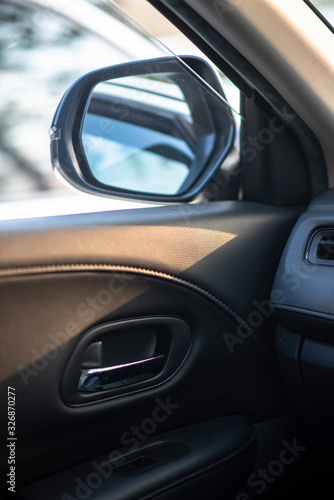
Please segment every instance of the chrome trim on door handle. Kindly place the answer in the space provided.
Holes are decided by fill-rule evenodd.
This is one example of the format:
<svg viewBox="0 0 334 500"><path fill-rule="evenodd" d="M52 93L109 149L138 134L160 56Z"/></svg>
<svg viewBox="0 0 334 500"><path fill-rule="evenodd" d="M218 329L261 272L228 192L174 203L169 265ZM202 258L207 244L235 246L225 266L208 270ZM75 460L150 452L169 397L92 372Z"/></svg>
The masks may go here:
<svg viewBox="0 0 334 500"><path fill-rule="evenodd" d="M101 391L113 388L120 387L151 378L161 371L165 363L166 359L166 355L160 355L155 357L123 364L100 368L87 369L82 371L79 381L78 390L90 392L97 391Z"/></svg>

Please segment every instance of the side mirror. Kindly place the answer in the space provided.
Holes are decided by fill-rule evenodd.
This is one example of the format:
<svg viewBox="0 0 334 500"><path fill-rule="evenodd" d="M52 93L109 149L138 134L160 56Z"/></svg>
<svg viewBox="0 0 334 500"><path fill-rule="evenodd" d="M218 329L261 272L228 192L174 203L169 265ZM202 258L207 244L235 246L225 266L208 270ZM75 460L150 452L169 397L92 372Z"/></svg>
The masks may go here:
<svg viewBox="0 0 334 500"><path fill-rule="evenodd" d="M224 94L216 74L208 63L198 57L186 57L184 65L176 56L127 63L94 71L82 77L70 87L61 100L54 117L51 130L51 155L54 170L68 183L81 191L104 196L156 202L175 202L190 201L200 192L213 174L221 165L233 145L235 126L231 111L224 98Z"/></svg>

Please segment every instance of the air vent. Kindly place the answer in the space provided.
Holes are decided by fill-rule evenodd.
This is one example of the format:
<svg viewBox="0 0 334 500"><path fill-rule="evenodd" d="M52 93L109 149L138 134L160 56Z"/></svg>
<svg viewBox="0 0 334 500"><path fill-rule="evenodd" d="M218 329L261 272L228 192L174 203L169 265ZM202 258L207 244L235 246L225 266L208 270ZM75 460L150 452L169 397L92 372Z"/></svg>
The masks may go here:
<svg viewBox="0 0 334 500"><path fill-rule="evenodd" d="M308 247L306 255L306 259L311 263L316 264L334 265L334 229L325 229L319 230L311 237Z"/></svg>
<svg viewBox="0 0 334 500"><path fill-rule="evenodd" d="M323 234L317 246L316 257L321 260L329 260L333 261L334 259L334 232Z"/></svg>

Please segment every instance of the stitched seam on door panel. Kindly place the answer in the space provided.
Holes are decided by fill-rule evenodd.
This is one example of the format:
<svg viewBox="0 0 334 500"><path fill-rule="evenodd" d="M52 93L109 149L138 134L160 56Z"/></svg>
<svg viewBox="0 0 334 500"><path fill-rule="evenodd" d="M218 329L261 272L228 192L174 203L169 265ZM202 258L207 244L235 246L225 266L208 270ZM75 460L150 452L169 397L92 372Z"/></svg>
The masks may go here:
<svg viewBox="0 0 334 500"><path fill-rule="evenodd" d="M267 361L271 366L272 361L270 356L262 342L256 335L246 322L226 304L209 292L198 285L178 277L159 271L136 267L111 264L100 264L79 263L75 264L59 264L23 266L0 268L0 277L21 276L25 275L49 273L83 271L101 271L124 272L136 273L166 279L185 286L200 293L208 298L217 305L235 320L239 324L243 326L254 340Z"/></svg>

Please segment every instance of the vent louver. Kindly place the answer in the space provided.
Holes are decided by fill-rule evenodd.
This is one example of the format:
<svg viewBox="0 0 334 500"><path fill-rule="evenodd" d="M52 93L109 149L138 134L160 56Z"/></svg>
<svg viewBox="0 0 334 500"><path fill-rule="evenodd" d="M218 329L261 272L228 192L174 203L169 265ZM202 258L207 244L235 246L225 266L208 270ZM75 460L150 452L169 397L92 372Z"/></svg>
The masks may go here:
<svg viewBox="0 0 334 500"><path fill-rule="evenodd" d="M309 263L317 264L334 265L334 229L322 229L324 230L319 230L311 237L310 242L307 249L306 258Z"/></svg>

